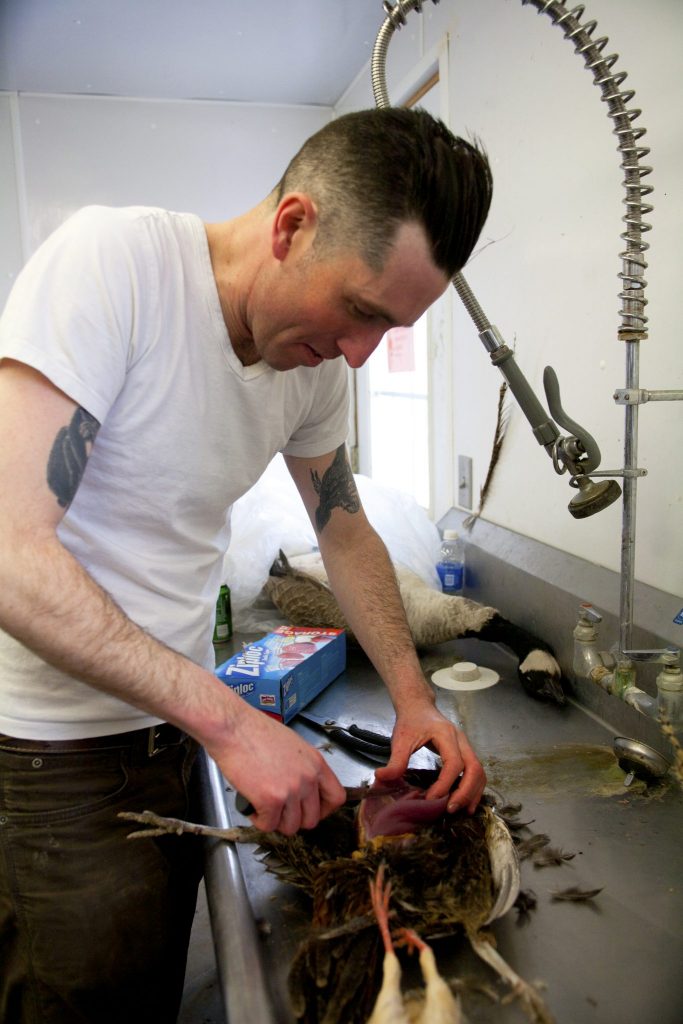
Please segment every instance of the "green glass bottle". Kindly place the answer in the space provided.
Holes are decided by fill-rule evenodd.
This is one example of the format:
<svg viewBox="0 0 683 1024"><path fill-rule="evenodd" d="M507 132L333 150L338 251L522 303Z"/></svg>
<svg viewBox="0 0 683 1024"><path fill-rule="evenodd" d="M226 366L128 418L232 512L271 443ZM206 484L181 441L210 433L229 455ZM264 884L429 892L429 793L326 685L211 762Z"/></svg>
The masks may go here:
<svg viewBox="0 0 683 1024"><path fill-rule="evenodd" d="M222 584L220 589L216 604L215 624L213 638L213 644L221 644L226 642L233 635L231 608L230 591L228 585Z"/></svg>

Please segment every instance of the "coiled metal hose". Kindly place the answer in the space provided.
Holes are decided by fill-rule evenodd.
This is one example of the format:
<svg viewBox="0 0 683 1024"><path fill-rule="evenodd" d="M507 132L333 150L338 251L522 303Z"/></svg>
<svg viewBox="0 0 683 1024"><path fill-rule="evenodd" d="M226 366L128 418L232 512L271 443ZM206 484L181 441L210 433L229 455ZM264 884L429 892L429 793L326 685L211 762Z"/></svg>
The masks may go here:
<svg viewBox="0 0 683 1024"><path fill-rule="evenodd" d="M563 0L521 0L522 4L534 6L539 14L546 14L574 44L575 51L582 56L602 94L617 139L624 179L626 215L622 218L627 228L620 236L627 245L619 255L623 263L619 276L622 282L619 337L623 341L639 341L647 337L647 325L644 270L648 267L644 255L649 246L642 237L652 226L642 218L654 209L645 199L654 189L642 181L653 169L640 162L650 151L641 141L647 130L643 127L634 127L634 122L641 116L641 109L629 106L635 95L634 90L621 88L627 76L625 71L613 71L619 54L603 55L608 42L608 37L592 38L598 22L592 20L582 24L581 19L585 11L583 3L568 10ZM422 11L423 0L384 0L383 6L387 16L378 34L372 56L371 71L373 92L377 107L390 106L386 85L386 56L392 34L406 23L406 16L413 10ZM462 275L456 274L453 283L478 331L487 330L491 325Z"/></svg>

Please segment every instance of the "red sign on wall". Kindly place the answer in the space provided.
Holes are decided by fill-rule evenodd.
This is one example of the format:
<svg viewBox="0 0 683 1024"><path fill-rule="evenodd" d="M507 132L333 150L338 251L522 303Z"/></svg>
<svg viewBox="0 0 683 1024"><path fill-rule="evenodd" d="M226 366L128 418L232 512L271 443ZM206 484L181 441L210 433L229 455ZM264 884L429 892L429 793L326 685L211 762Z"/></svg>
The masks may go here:
<svg viewBox="0 0 683 1024"><path fill-rule="evenodd" d="M396 372L415 371L413 327L394 327L387 332L387 356L389 372Z"/></svg>

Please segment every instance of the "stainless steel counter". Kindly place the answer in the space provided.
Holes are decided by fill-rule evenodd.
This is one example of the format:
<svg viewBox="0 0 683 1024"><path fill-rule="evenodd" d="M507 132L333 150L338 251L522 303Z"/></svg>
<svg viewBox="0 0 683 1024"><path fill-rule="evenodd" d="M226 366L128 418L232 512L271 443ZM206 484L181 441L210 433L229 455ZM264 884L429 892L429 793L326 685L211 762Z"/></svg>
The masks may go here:
<svg viewBox="0 0 683 1024"><path fill-rule="evenodd" d="M524 920L514 910L492 927L502 956L526 979L544 984L546 1001L558 1024L682 1024L683 1007L683 794L671 780L649 790L641 782L628 789L611 749L615 731L574 704L562 709L528 699L516 679L513 661L500 649L473 641L457 641L434 648L423 660L428 672L463 657L498 670L502 680L490 689L461 694L437 690L440 710L463 727L487 769L489 784L510 801L523 804L521 820L534 819L529 831L549 834L552 844L576 856L559 867L534 868L528 859L522 863L522 889L534 891L538 903ZM226 944L217 937L219 975L233 992L228 1024L292 1024L287 1008L286 979L290 956L307 927L308 909L304 895L270 877L246 846L236 850L257 928L256 936L269 1010L249 1015L235 998L234 986L242 984L246 993L262 985L241 963L225 964ZM365 656L350 648L347 669L309 708L321 714L390 729L393 711L386 692ZM442 974L496 985L492 972L474 956L464 938L457 936L434 944ZM512 1024L526 1019L517 1005L492 1003L489 997L468 989L463 1000L469 1024ZM231 870L207 875L207 894L213 923L229 918L228 931L235 926ZM343 784L352 785L372 776L372 765L336 748L324 753ZM234 824L247 822L233 809L232 794L217 784L207 796L208 815L226 814ZM581 903L555 902L549 893L571 886L604 889L593 901ZM294 727L311 743L322 746L325 738L300 723ZM235 858L233 849L217 856Z"/></svg>

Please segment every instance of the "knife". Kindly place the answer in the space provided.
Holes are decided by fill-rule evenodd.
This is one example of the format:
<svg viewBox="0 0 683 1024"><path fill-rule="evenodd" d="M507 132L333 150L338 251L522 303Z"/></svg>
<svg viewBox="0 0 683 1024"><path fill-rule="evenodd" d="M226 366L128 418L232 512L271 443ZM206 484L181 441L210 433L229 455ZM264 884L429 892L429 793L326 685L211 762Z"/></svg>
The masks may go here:
<svg viewBox="0 0 683 1024"><path fill-rule="evenodd" d="M357 786L344 787L346 794L347 803L360 803L370 788L369 783L365 783ZM235 808L241 814L248 817L255 813L255 809L247 797L239 791L235 791Z"/></svg>

